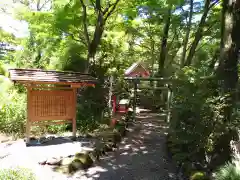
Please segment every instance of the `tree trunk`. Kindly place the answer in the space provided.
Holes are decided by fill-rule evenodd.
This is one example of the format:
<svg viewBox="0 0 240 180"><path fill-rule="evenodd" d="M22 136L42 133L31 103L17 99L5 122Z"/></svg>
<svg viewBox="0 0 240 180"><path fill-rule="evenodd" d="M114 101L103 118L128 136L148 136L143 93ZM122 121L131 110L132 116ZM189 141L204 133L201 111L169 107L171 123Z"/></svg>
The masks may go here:
<svg viewBox="0 0 240 180"><path fill-rule="evenodd" d="M161 50L159 59L158 64L158 75L161 76L163 75L163 71L166 58L167 52L167 43L170 26L171 16L172 5L169 5L168 11L165 18L165 23L163 33L162 41L161 46Z"/></svg>
<svg viewBox="0 0 240 180"><path fill-rule="evenodd" d="M239 32L240 26L240 0L223 0L223 8L227 8L222 11L225 20L224 25L222 41L222 46L220 58L221 58L221 62L218 69L216 73L219 90L218 88L219 96L224 97L224 106L219 110L221 117L222 122L218 122L218 126L217 131L222 134L216 141L214 149L216 156L212 158L208 169L221 165L227 161L231 160L231 151L229 145L231 140L237 140L237 135L236 128L232 126L233 114L233 110L235 103L237 99L236 92L238 80L238 63L240 44L240 36ZM221 128L219 128L219 123L221 124Z"/></svg>
<svg viewBox="0 0 240 180"><path fill-rule="evenodd" d="M190 9L188 17L189 18L188 21L186 33L183 43L183 50L181 59L180 64L181 67L185 66L184 65L186 55L187 47L189 39L189 37L191 29L192 22L193 10L193 0L190 0Z"/></svg>
<svg viewBox="0 0 240 180"><path fill-rule="evenodd" d="M80 0L80 3L82 7L83 25L84 29L84 33L88 48L87 56L87 60L86 65L85 72L88 73L90 64L95 61L95 56L97 52L97 48L99 47L101 41L102 35L104 31L104 27L107 20L112 14L116 8L116 7L120 0L117 0L113 3L108 3L108 4L104 10L101 6L101 2L100 0L96 0L96 2L92 4L94 8L95 12L97 16L97 21L95 25L95 28L93 36L91 41L90 36L88 31L87 16L87 8L83 0Z"/></svg>
<svg viewBox="0 0 240 180"><path fill-rule="evenodd" d="M222 4L222 8L221 23L221 34L220 49L220 55L218 59L219 63L218 68L217 66L217 71L221 71L220 68L221 66L222 68L222 63L224 62L222 62L224 58L223 55L224 57L224 44L226 40L226 36L227 34L225 32L225 21L227 10L227 6L228 2L227 1L223 1Z"/></svg>
<svg viewBox="0 0 240 180"><path fill-rule="evenodd" d="M223 93L225 94L229 94L230 96L227 103L229 106L225 108L224 109L224 120L229 122L230 120L231 122L232 112L233 106L236 99L236 89L238 81L238 63L240 44L240 36L239 32L240 26L240 1L238 0L224 0L223 2L226 6L226 11L224 15L225 16L224 41L224 45L222 49L222 56L220 56L221 60L221 64L219 64L219 67L216 75L217 75L218 80L220 80L220 89L221 87Z"/></svg>
<svg viewBox="0 0 240 180"><path fill-rule="evenodd" d="M203 35L203 30L206 20L208 13L211 8L215 4L210 5L211 0L206 0L205 3L204 7L204 11L199 24L198 27L197 31L195 35L194 41L192 43L188 56L184 65L187 66L191 65L192 60L194 56L195 52L199 42L201 39Z"/></svg>
<svg viewBox="0 0 240 180"><path fill-rule="evenodd" d="M95 60L96 51L97 53L97 48L99 47L101 40L102 35L104 30L104 26L105 24L102 12L100 10L98 13L97 23L96 21L95 29L94 33L93 38L89 43L88 48L88 53L86 67L86 72L90 71L89 70L89 66L92 62L93 64Z"/></svg>
<svg viewBox="0 0 240 180"><path fill-rule="evenodd" d="M155 57L155 41L154 41L152 36L150 37L151 45L151 71L150 76L153 77L154 77L154 71ZM150 87L154 87L154 82L152 81L150 81Z"/></svg>

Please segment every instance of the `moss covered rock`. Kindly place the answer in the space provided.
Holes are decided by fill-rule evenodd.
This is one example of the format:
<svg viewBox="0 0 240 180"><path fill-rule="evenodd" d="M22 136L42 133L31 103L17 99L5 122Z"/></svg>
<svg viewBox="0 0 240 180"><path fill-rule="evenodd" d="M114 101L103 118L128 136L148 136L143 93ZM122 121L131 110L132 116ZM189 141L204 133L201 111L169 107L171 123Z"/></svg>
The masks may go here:
<svg viewBox="0 0 240 180"><path fill-rule="evenodd" d="M65 174L68 174L69 172L69 164L66 165L58 166L57 166L52 169L56 172L57 172Z"/></svg>
<svg viewBox="0 0 240 180"><path fill-rule="evenodd" d="M66 157L68 158L63 158L60 163L61 166L69 165L74 159L73 157Z"/></svg>
<svg viewBox="0 0 240 180"><path fill-rule="evenodd" d="M99 161L101 156L102 156L102 151L96 148L91 152L91 154L95 161Z"/></svg>
<svg viewBox="0 0 240 180"><path fill-rule="evenodd" d="M204 172L196 172L192 174L190 178L190 180L209 180L209 176L208 178Z"/></svg>
<svg viewBox="0 0 240 180"><path fill-rule="evenodd" d="M82 164L82 168L85 169L86 169L92 166L93 165L93 161L89 154L89 152L87 153L76 153L75 155L75 159L72 161L77 160L75 161L79 160Z"/></svg>
<svg viewBox="0 0 240 180"><path fill-rule="evenodd" d="M80 162L82 161L78 159L74 159L68 166L68 173L70 173L71 174L76 172L77 171L81 169L84 169L84 166L82 162Z"/></svg>
<svg viewBox="0 0 240 180"><path fill-rule="evenodd" d="M102 134L102 141L106 143L107 142L112 142L112 143L116 144L120 142L121 142L121 138L122 138L120 133L116 130L113 131L107 132L106 132Z"/></svg>

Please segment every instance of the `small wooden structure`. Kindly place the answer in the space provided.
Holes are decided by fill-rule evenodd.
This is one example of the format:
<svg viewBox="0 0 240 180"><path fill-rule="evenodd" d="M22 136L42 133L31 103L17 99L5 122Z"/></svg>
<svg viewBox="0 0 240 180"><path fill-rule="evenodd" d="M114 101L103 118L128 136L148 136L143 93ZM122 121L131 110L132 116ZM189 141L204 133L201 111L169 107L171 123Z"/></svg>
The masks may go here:
<svg viewBox="0 0 240 180"><path fill-rule="evenodd" d="M65 123L72 123L72 129L74 138L76 135L76 112L77 92L77 88L84 86L94 86L96 82L96 79L87 74L84 74L75 72L71 72L49 71L37 69L9 69L10 79L15 82L24 84L27 89L27 119L26 130L27 144L29 141L31 126L38 125L45 125Z"/></svg>
<svg viewBox="0 0 240 180"><path fill-rule="evenodd" d="M118 104L118 111L117 112L125 114L129 111L128 110L129 100L127 99L121 99Z"/></svg>
<svg viewBox="0 0 240 180"><path fill-rule="evenodd" d="M124 74L126 78L127 77L137 77L135 76L142 77L149 77L150 75L149 71L145 68L141 62L138 62L134 63L126 70Z"/></svg>
<svg viewBox="0 0 240 180"><path fill-rule="evenodd" d="M171 86L174 79L169 78L165 78L143 77L125 77L124 79L133 83L134 85L134 91L133 114L133 115L135 119L136 111L136 96L138 88L138 84L143 81L155 81L160 82L165 84L165 86L159 87L150 87L144 89L148 89L163 90L167 90L167 99L166 110L164 110L167 114L167 122L171 121L170 120L171 112L171 104L172 96L172 91Z"/></svg>

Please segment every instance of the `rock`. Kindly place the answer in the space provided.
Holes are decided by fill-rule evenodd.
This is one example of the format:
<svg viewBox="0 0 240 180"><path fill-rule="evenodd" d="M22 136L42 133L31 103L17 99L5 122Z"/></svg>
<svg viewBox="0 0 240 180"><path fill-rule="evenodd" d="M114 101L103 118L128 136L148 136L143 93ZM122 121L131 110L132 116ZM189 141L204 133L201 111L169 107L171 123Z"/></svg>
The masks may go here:
<svg viewBox="0 0 240 180"><path fill-rule="evenodd" d="M47 136L46 140L50 141L55 139L56 137L52 135L48 136Z"/></svg>
<svg viewBox="0 0 240 180"><path fill-rule="evenodd" d="M102 143L98 143L96 146L94 150L96 154L100 157L100 156L105 155L104 146L105 146L104 142L100 142Z"/></svg>
<svg viewBox="0 0 240 180"><path fill-rule="evenodd" d="M30 141L34 141L38 139L34 137L30 137L30 139L29 137Z"/></svg>
<svg viewBox="0 0 240 180"><path fill-rule="evenodd" d="M69 173L69 167L68 166L70 165L66 165L62 166L57 166L52 169L56 172L57 172L65 174Z"/></svg>
<svg viewBox="0 0 240 180"><path fill-rule="evenodd" d="M56 158L55 157L48 159L46 162L46 164L51 165L60 165L61 161L61 159L60 158Z"/></svg>
<svg viewBox="0 0 240 180"><path fill-rule="evenodd" d="M73 141L77 141L77 137L76 136L72 136L69 138Z"/></svg>
<svg viewBox="0 0 240 180"><path fill-rule="evenodd" d="M100 157L102 154L101 150L95 148L91 153L91 154L95 161L99 161Z"/></svg>
<svg viewBox="0 0 240 180"><path fill-rule="evenodd" d="M117 130L120 134L122 137L126 136L126 132L127 132L125 125L123 126L119 126Z"/></svg>
<svg viewBox="0 0 240 180"><path fill-rule="evenodd" d="M115 131L113 137L113 143L116 143L114 144L120 143L122 138L121 139L121 134L120 133Z"/></svg>
<svg viewBox="0 0 240 180"><path fill-rule="evenodd" d="M111 152L112 150L112 146L109 142L109 144L105 144L103 149L104 149L105 152Z"/></svg>
<svg viewBox="0 0 240 180"><path fill-rule="evenodd" d="M80 160L82 164L82 168L85 169L86 169L92 166L93 165L93 161L91 157L90 158L89 153L83 154L85 153L78 153L75 155L75 159L74 160L78 159L79 160Z"/></svg>
<svg viewBox="0 0 240 180"><path fill-rule="evenodd" d="M74 173L79 170L83 168L83 163L78 159L74 159L68 166L68 172L70 173Z"/></svg>
<svg viewBox="0 0 240 180"><path fill-rule="evenodd" d="M67 158L75 157L74 156L74 155L68 155Z"/></svg>
<svg viewBox="0 0 240 180"><path fill-rule="evenodd" d="M40 165L46 165L47 161L46 159L42 160L38 162Z"/></svg>
<svg viewBox="0 0 240 180"><path fill-rule="evenodd" d="M63 158L60 163L61 166L69 165L74 159L73 157L71 158L66 157L68 158Z"/></svg>
<svg viewBox="0 0 240 180"><path fill-rule="evenodd" d="M121 142L121 135L116 129L115 131L107 132L103 134L102 138L104 142L112 142L116 144L117 143Z"/></svg>
<svg viewBox="0 0 240 180"><path fill-rule="evenodd" d="M37 141L37 138L33 137L31 137L30 136L29 141ZM25 138L24 141L25 142L28 140Z"/></svg>
<svg viewBox="0 0 240 180"><path fill-rule="evenodd" d="M40 143L43 143L47 141L47 138L45 137L40 137L39 139Z"/></svg>

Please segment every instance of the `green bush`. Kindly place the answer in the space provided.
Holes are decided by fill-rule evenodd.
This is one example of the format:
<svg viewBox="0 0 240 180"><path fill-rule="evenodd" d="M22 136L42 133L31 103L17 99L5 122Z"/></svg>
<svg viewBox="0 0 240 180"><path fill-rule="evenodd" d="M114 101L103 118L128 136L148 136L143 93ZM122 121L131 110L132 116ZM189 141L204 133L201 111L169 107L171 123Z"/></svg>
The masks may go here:
<svg viewBox="0 0 240 180"><path fill-rule="evenodd" d="M216 173L216 175L215 180L239 180L240 178L240 167L237 165L233 163L227 163L227 164L220 168Z"/></svg>
<svg viewBox="0 0 240 180"><path fill-rule="evenodd" d="M0 131L6 133L14 133L21 134L24 132L24 128L26 120L26 96L27 95L18 93L16 90L11 90L7 92L3 98L4 98L0 103Z"/></svg>
<svg viewBox="0 0 240 180"><path fill-rule="evenodd" d="M179 81L175 83L173 88L174 98L172 103L173 107L173 115L170 126L169 139L170 148L174 159L181 164L186 161L198 161L204 159L205 154L204 149L207 143L208 139L207 137L209 136L213 127L213 123L208 120L212 119L212 115L210 105L207 101L209 96L211 95L211 91L207 89L207 85L206 82L200 80L198 75L196 71L191 69L186 69L186 71L179 73L178 76Z"/></svg>
<svg viewBox="0 0 240 180"><path fill-rule="evenodd" d="M195 167L195 170L201 170L205 167L208 167L210 171L225 163L226 161L230 160L230 153L229 142L236 137L235 130L239 123L238 118L234 118L230 123L223 120L224 107L228 106L227 101L228 96L219 95L215 78L202 78L203 73L196 69L186 67L185 69L176 75L178 80L173 85L173 92L174 96L172 104L172 117L170 124L168 139L168 148L173 158L180 166L185 166L181 169L185 170L188 176L191 171L191 167L184 167L188 164L197 163L201 165L200 167Z"/></svg>
<svg viewBox="0 0 240 180"><path fill-rule="evenodd" d="M67 129L68 125L66 124L58 124L56 125L51 125L47 126L47 129L48 133L57 134L58 133L65 132Z"/></svg>
<svg viewBox="0 0 240 180"><path fill-rule="evenodd" d="M0 170L0 180L35 180L36 178L35 176L30 170L22 168L17 168L15 169L4 169Z"/></svg>

